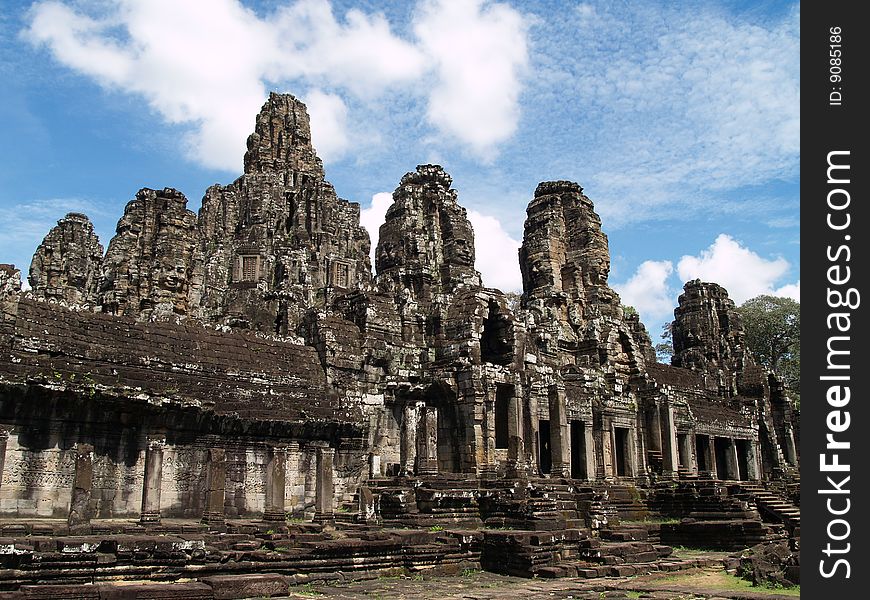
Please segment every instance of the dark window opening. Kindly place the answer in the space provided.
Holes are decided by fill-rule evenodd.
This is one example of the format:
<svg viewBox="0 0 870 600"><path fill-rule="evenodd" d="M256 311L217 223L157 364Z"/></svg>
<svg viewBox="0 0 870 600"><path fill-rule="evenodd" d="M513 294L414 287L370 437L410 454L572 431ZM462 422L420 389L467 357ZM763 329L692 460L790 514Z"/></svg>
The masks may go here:
<svg viewBox="0 0 870 600"><path fill-rule="evenodd" d="M438 316L428 316L426 323L426 335L432 337L437 336L441 334L441 318Z"/></svg>
<svg viewBox="0 0 870 600"><path fill-rule="evenodd" d="M571 477L574 479L588 479L588 475L586 472L586 456L587 450L585 444L585 438L583 425L583 421L572 420L570 423L571 449Z"/></svg>
<svg viewBox="0 0 870 600"><path fill-rule="evenodd" d="M550 440L550 420L539 420L539 453L538 451L539 466L541 474L550 474L552 467L552 462Z"/></svg>
<svg viewBox="0 0 870 600"><path fill-rule="evenodd" d="M481 361L489 363L503 365L508 365L513 361L512 334L512 329L509 321L499 313L497 302L491 301L488 304L488 313L483 325L483 330L481 338Z"/></svg>
<svg viewBox="0 0 870 600"><path fill-rule="evenodd" d="M728 445L728 440L724 438L717 438L714 439L714 448L716 464L717 474L718 479L728 479L733 478L733 474L729 473L727 455L729 450Z"/></svg>
<svg viewBox="0 0 870 600"><path fill-rule="evenodd" d="M626 428L615 427L614 432L616 471L616 475L621 477L629 475L627 466L628 452L628 436L629 430Z"/></svg>
<svg viewBox="0 0 870 600"><path fill-rule="evenodd" d="M735 441L736 443L737 456L740 478L742 480L748 480L749 468L748 462L749 452L749 440L739 439Z"/></svg>
<svg viewBox="0 0 870 600"><path fill-rule="evenodd" d="M509 407L513 394L513 386L503 385L499 384L496 391L495 410L495 449L507 449L509 445Z"/></svg>

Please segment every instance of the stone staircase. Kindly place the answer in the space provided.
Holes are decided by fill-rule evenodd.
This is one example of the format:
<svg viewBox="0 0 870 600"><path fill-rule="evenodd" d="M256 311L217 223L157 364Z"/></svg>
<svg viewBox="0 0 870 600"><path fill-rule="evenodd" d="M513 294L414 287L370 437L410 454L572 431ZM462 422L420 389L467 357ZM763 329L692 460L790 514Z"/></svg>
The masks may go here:
<svg viewBox="0 0 870 600"><path fill-rule="evenodd" d="M761 484L744 482L739 485L740 491L753 499L761 515L783 523L791 533L800 528L800 508L781 496L767 489Z"/></svg>

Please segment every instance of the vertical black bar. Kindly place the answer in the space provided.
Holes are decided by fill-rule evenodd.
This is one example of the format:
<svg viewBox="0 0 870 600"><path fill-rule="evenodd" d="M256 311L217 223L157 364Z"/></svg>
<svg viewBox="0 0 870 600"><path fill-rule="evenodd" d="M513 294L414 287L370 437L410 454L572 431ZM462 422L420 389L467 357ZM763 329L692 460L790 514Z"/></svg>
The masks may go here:
<svg viewBox="0 0 870 600"><path fill-rule="evenodd" d="M859 14L860 3L841 1L803 3L801 19L801 176L802 350L801 409L801 596L808 598L852 599L866 597L870 460L870 416L868 412L867 324L865 303L870 302L866 287L867 256L865 239L870 233L870 221L866 210L868 165L866 148L868 99L864 86L867 78L867 41L870 25Z"/></svg>

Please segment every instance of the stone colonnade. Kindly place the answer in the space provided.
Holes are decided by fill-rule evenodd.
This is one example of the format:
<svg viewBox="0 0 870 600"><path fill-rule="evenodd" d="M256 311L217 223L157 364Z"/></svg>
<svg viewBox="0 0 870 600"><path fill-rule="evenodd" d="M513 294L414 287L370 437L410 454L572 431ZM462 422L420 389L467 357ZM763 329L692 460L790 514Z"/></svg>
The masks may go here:
<svg viewBox="0 0 870 600"><path fill-rule="evenodd" d="M303 449L298 441L289 441L284 444L268 446L264 477L265 485L265 503L263 519L267 521L284 522L286 518L286 490L288 482L292 485L303 478L314 481L315 521L325 523L334 522L334 506L333 467L335 451L326 441L308 442L305 449L313 452L316 459L312 461L313 473L301 473L301 457ZM139 520L142 524L159 524L161 520L161 492L163 484L163 469L166 435L148 435L146 441L141 508ZM205 451L205 500L201 521L211 527L218 528L223 526L225 519L225 495L227 484L227 450L218 446L210 446ZM70 527L86 527L93 516L90 504L93 487L93 446L79 443L76 448L75 474L68 520Z"/></svg>

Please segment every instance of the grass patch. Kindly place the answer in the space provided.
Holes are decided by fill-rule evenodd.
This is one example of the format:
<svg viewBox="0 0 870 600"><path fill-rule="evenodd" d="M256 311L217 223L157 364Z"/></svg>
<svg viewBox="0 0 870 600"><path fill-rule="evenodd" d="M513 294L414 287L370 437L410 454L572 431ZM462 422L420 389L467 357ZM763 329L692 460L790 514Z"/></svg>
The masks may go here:
<svg viewBox="0 0 870 600"><path fill-rule="evenodd" d="M674 517L654 516L650 516L639 520L634 520L620 519L621 524L629 525L636 524L634 525L643 524L679 524L682 520Z"/></svg>
<svg viewBox="0 0 870 600"><path fill-rule="evenodd" d="M711 548L700 548L680 546L674 546L672 547L674 555L689 557L694 556L704 555L715 552L716 553L720 553L724 551Z"/></svg>
<svg viewBox="0 0 870 600"><path fill-rule="evenodd" d="M433 532L439 532L444 530L444 527L440 525L434 525L430 527L429 527L428 531Z"/></svg>
<svg viewBox="0 0 870 600"><path fill-rule="evenodd" d="M313 597L325 595L323 593L314 589L312 583L307 583L294 589L291 588L289 591L290 594L299 595L306 597Z"/></svg>
<svg viewBox="0 0 870 600"><path fill-rule="evenodd" d="M688 573L679 573L656 579L655 584L672 584L690 589L709 593L721 591L736 592L752 592L762 594L780 595L800 597L800 585L788 588L781 587L775 588L767 586L754 586L750 582L729 574L723 571L711 571Z"/></svg>

